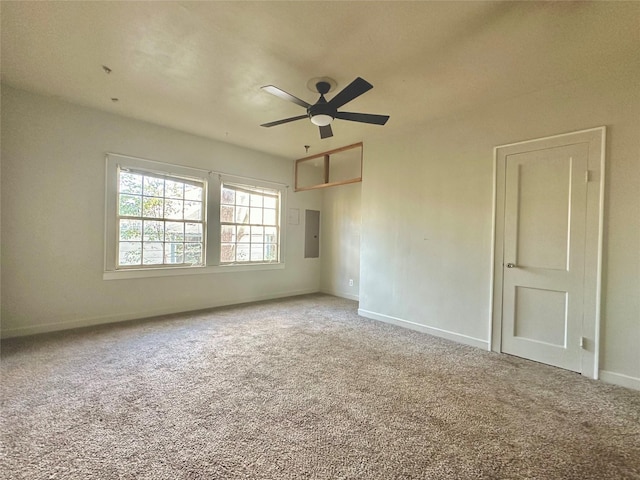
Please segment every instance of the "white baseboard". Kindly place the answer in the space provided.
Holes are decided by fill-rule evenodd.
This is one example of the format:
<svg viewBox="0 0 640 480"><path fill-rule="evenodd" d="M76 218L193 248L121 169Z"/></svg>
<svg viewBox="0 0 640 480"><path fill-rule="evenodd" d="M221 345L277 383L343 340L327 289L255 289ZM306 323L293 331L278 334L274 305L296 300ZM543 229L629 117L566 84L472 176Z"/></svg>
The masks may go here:
<svg viewBox="0 0 640 480"><path fill-rule="evenodd" d="M358 314L364 317L400 326L450 340L459 343L468 345L485 350L489 350L489 342L485 340L480 339L434 327L431 327L394 317L369 311L362 309L358 309Z"/></svg>
<svg viewBox="0 0 640 480"><path fill-rule="evenodd" d="M238 298L204 304L195 304L187 306L154 310L149 310L113 315L98 316L89 318L69 320L60 322L32 325L8 329L4 329L0 331L0 338L10 338L72 329L107 324L159 316L226 306L295 296L319 292L316 288L295 291L275 293L265 295L261 295L244 298Z"/></svg>
<svg viewBox="0 0 640 480"><path fill-rule="evenodd" d="M629 376L623 374L602 370L599 371L600 380L607 383L613 384L640 391L640 378Z"/></svg>
<svg viewBox="0 0 640 480"><path fill-rule="evenodd" d="M352 294L345 292L335 291L331 289L327 289L321 288L321 293L323 293L335 296L352 300L357 301L359 301L359 295Z"/></svg>

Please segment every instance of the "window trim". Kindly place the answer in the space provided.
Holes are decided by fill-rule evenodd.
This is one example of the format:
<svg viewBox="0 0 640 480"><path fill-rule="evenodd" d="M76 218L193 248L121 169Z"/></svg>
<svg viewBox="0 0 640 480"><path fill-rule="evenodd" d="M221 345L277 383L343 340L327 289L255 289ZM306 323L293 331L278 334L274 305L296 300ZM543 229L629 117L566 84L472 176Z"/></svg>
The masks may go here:
<svg viewBox="0 0 640 480"><path fill-rule="evenodd" d="M285 216L288 185L270 181L211 171L180 165L172 164L114 153L106 153L105 158L105 209L104 238L104 263L103 280L188 275L285 269ZM146 171L150 173L200 181L205 184L205 222L206 226L205 237L205 265L151 266L147 267L116 269L117 243L117 193L118 189L117 172L119 168L125 169ZM275 190L280 192L279 228L279 262L220 264L220 223L221 186L223 182Z"/></svg>

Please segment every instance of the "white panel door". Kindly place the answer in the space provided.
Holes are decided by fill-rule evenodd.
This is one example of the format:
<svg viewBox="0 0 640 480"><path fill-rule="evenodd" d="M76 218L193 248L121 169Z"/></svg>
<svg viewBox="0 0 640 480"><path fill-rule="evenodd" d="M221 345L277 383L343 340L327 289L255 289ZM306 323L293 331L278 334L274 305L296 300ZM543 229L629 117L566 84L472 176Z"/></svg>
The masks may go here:
<svg viewBox="0 0 640 480"><path fill-rule="evenodd" d="M501 351L507 353L574 371L581 371L581 348L585 267L585 236L587 196L588 143L577 143L572 145L558 146L511 154L506 157L505 184L503 268L502 339Z"/></svg>

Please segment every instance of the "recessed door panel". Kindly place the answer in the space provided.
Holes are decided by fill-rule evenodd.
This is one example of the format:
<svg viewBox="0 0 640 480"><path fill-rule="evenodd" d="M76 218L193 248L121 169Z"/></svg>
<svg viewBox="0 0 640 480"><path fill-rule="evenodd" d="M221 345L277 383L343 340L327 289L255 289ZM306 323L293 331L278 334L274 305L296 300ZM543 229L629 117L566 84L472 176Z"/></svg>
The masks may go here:
<svg viewBox="0 0 640 480"><path fill-rule="evenodd" d="M569 239L569 211L571 200L571 163L569 159L559 160L550 155L530 161L521 161L517 163L518 175L518 206L517 265L565 270L567 266ZM537 236L544 231L545 241L541 242Z"/></svg>
<svg viewBox="0 0 640 480"><path fill-rule="evenodd" d="M517 286L515 292L514 330L513 335L518 338L565 348L567 328L567 292Z"/></svg>

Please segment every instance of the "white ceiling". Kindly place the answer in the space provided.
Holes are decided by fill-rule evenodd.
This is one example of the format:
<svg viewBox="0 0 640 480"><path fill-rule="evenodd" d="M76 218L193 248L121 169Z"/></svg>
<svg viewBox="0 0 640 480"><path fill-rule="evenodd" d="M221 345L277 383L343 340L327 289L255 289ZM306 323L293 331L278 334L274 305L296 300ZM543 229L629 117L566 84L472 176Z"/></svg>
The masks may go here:
<svg viewBox="0 0 640 480"><path fill-rule="evenodd" d="M1 1L1 71L3 83L115 113L222 140L293 159L305 156L304 145L310 145L312 154L395 132L575 79L612 63L638 62L639 2L328 2L17 2ZM391 115L386 127L336 120L333 125L334 138L320 140L317 128L306 119L266 129L259 124L306 113L303 108L261 91L260 86L272 84L312 104L319 96L306 88L310 78L328 76L338 81L337 92L360 75L375 86L341 110ZM111 75L103 72L102 64L112 69Z"/></svg>

